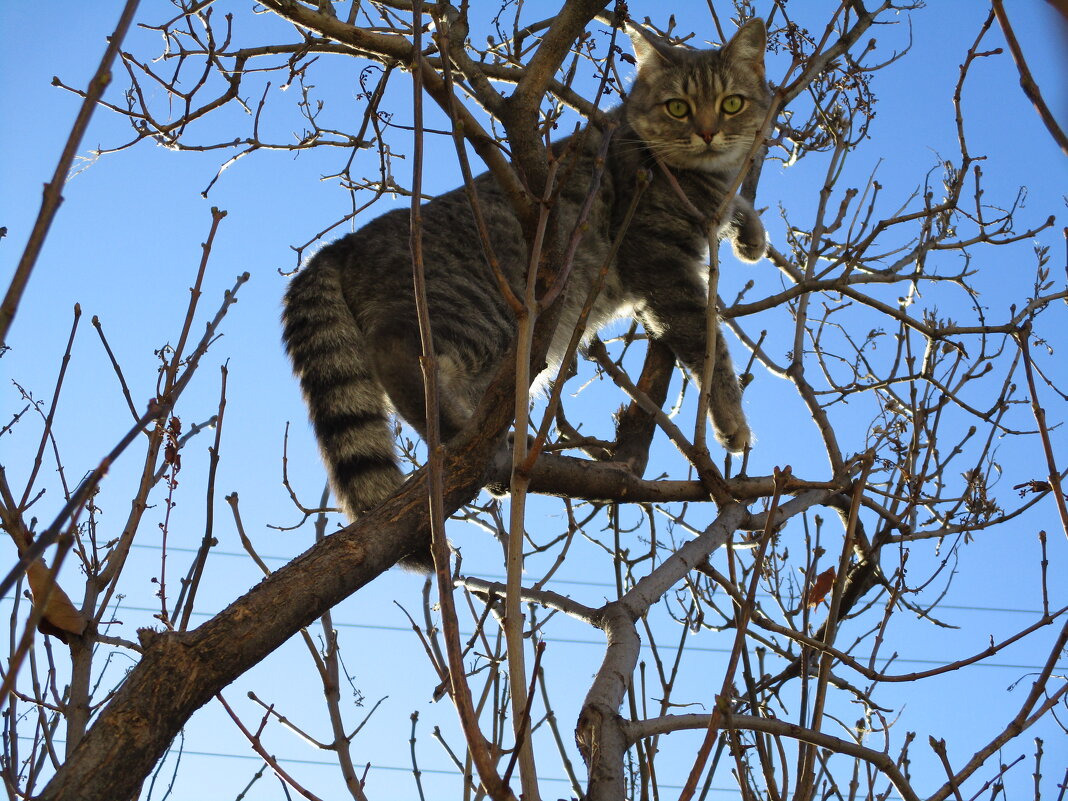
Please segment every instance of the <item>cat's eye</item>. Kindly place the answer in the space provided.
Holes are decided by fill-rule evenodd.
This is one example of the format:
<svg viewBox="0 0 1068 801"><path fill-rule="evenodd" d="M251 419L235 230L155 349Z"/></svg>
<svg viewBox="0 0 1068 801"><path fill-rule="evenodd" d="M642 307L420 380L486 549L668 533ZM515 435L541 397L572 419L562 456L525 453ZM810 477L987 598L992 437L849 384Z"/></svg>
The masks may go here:
<svg viewBox="0 0 1068 801"><path fill-rule="evenodd" d="M725 97L721 103L721 110L725 113L730 114L734 114L740 111L744 104L744 98L739 95L736 94Z"/></svg>
<svg viewBox="0 0 1068 801"><path fill-rule="evenodd" d="M685 100L679 99L671 99L665 102L665 108L670 116L680 119L689 115L690 111L690 106Z"/></svg>

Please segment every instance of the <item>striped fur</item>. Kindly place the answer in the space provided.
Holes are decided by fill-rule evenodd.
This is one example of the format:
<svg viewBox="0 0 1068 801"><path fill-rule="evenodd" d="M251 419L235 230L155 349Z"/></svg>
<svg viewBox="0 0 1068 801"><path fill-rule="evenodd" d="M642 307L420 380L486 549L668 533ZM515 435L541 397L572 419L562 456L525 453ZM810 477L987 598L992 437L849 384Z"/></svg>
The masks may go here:
<svg viewBox="0 0 1068 801"><path fill-rule="evenodd" d="M616 316L634 316L651 335L665 341L692 375L700 378L704 361L707 285L705 281L709 217L725 196L725 185L740 169L766 112L768 99L763 77L764 25L754 19L721 50L699 51L670 45L637 29L631 34L640 70L625 104L607 115L615 123L600 183L572 269L549 361L561 358L592 281L608 257L612 242L622 233L622 242L587 326L589 336ZM318 252L292 281L285 298L284 340L300 382L334 491L344 511L352 518L377 505L397 487L402 477L393 453L390 406L423 434L425 422L419 339L412 282L407 210L394 210ZM465 190L458 189L435 198L423 207L423 245L428 303L439 364L442 432L446 439L463 427L513 338L516 324L485 258ZM523 234L507 199L489 174L474 180L494 255L508 281L518 293L525 284L528 259ZM554 205L560 235L569 236L596 172L606 130L593 127L553 147L567 162L559 174L567 176ZM752 441L741 404L741 391L724 338L718 335L709 412L718 440L731 451L741 451ZM730 238L740 259L753 262L764 256L765 233L749 202L734 197L718 236ZM651 175L627 231L617 230L634 197L638 173ZM428 548L407 557L407 566L425 570L431 566ZM737 95L744 100L737 111L723 99ZM681 100L688 114L669 113Z"/></svg>
<svg viewBox="0 0 1068 801"><path fill-rule="evenodd" d="M314 260L315 269L305 269L294 278L285 297L284 338L291 359L295 367L336 496L345 512L353 518L380 502L398 486L402 477L394 455L393 428L386 411L384 393L364 357L361 334L340 290L339 270L343 264L336 245L322 250Z"/></svg>

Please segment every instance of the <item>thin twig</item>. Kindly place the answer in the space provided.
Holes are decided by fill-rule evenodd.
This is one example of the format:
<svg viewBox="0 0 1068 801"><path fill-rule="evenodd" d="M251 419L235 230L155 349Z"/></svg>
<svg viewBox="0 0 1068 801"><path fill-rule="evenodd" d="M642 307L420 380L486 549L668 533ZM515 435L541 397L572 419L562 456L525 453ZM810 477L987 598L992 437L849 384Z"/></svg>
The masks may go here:
<svg viewBox="0 0 1068 801"><path fill-rule="evenodd" d="M1057 122L1042 95L1037 84L1034 80L1004 9L1002 0L991 0L993 9L1006 40L1007 44L1020 76L1020 85L1025 94L1031 101L1049 132L1064 154L1068 156L1068 137Z"/></svg>
<svg viewBox="0 0 1068 801"><path fill-rule="evenodd" d="M0 308L0 347L6 345L8 332L29 279L52 222L63 199L62 188L65 184L72 164L90 120L105 89L112 82L111 66L121 46L139 4L139 0L127 0L115 29L108 38L108 44L89 86L52 178L45 188L41 207L28 241Z"/></svg>
<svg viewBox="0 0 1068 801"><path fill-rule="evenodd" d="M310 801L321 801L321 799L306 789L294 779L281 767L273 756L267 752L260 739L259 734L250 732L220 693L215 695L227 713L245 736L253 749L276 774L280 779Z"/></svg>

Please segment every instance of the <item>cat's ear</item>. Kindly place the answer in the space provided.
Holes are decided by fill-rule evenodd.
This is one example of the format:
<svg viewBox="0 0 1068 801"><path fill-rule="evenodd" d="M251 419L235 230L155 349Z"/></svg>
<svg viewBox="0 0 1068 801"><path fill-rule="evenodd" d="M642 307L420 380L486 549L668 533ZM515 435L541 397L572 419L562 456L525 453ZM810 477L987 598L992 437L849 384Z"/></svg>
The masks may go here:
<svg viewBox="0 0 1068 801"><path fill-rule="evenodd" d="M671 53L674 47L636 23L628 21L626 27L638 65L640 72L648 68L654 68L668 64L672 62Z"/></svg>
<svg viewBox="0 0 1068 801"><path fill-rule="evenodd" d="M767 41L767 35L764 21L760 18L753 18L740 28L722 50L724 54L733 60L749 63L759 78L764 80L764 59Z"/></svg>

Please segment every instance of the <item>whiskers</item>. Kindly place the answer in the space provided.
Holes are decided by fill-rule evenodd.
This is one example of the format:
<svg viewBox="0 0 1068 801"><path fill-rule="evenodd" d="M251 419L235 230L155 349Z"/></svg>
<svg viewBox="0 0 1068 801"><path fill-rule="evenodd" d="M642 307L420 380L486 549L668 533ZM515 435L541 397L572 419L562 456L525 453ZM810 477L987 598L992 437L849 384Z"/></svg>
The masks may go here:
<svg viewBox="0 0 1068 801"><path fill-rule="evenodd" d="M697 148L689 135L667 139L661 138L643 138L631 130L631 136L617 135L616 142L623 146L624 150L634 150L647 149L653 153L662 160L673 163L681 159L691 160L695 157L700 157L706 148L703 143Z"/></svg>

